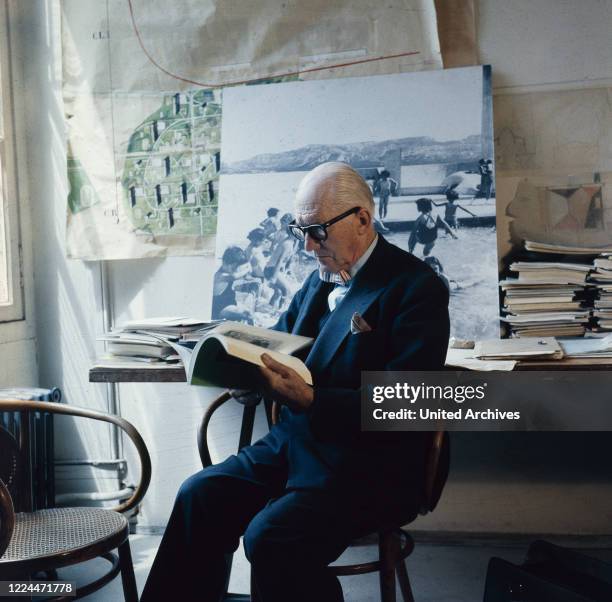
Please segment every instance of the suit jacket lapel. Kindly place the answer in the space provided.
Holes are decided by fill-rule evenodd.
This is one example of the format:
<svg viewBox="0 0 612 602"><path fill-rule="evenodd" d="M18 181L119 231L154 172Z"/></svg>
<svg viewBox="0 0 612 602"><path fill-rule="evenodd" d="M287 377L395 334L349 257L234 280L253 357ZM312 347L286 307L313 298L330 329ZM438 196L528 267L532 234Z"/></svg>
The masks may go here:
<svg viewBox="0 0 612 602"><path fill-rule="evenodd" d="M330 362L344 339L350 332L350 324L353 313L357 312L363 315L378 296L382 293L383 289L385 267L386 242L381 236L370 258L358 273L352 282L349 291L339 305L333 312L318 336L306 360L306 364L313 373L321 372Z"/></svg>
<svg viewBox="0 0 612 602"><path fill-rule="evenodd" d="M317 277L313 284L309 288L303 301L302 300L301 308L291 333L306 336L317 336L317 331L318 321L327 309L327 298L333 287L333 284L322 281Z"/></svg>

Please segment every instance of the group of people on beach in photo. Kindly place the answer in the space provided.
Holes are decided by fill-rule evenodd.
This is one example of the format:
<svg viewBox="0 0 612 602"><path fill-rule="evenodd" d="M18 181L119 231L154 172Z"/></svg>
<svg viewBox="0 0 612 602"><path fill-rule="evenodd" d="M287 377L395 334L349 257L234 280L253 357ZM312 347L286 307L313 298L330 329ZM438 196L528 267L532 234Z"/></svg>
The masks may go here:
<svg viewBox="0 0 612 602"><path fill-rule="evenodd" d="M303 244L290 234L287 226L294 220L291 213L282 214L278 208L269 208L265 217L256 228L252 229L246 236L248 242L245 246L235 245L227 246L221 258L221 265L214 275L212 317L253 323L253 315L257 309L262 310L267 309L273 312L283 309L290 297L301 284L298 266L313 259L304 256Z"/></svg>
<svg viewBox="0 0 612 602"><path fill-rule="evenodd" d="M478 217L474 213L459 203L459 193L457 189L459 181L447 186L444 192L446 199L442 201L437 201L426 197L422 197L415 200L418 216L414 221L408 240L408 249L412 254L418 245L422 245L421 251L425 262L435 271L450 289L452 283L455 290L460 288L457 282L448 278L439 259L431 254L438 238L438 229L442 230L446 236L456 240L458 225L457 211L459 209L474 218ZM398 182L392 178L389 170L383 169L375 175L372 184L373 196L378 198L378 219L375 219L377 229L381 232L388 232L389 228L384 221L388 215L389 196L398 196L400 190ZM489 199L492 191L492 160L479 159L478 172L481 177L474 198L480 198ZM444 207L444 217L431 215L434 207Z"/></svg>

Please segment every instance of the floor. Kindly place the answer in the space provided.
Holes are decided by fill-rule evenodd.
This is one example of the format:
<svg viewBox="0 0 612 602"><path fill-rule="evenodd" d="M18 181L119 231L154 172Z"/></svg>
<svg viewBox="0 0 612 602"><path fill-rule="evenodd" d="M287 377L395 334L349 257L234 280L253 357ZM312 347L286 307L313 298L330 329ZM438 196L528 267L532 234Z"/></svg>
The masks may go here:
<svg viewBox="0 0 612 602"><path fill-rule="evenodd" d="M417 546L407 562L415 598L419 602L482 602L487 563L493 555L514 562L522 561L527 545L515 542L506 547L485 542L473 542L468 545L424 543L417 540ZM133 535L130 539L138 587L141 591L160 540L160 536L148 535ZM341 578L346 602L379 601L377 574L357 576ZM76 567L64 569L60 572L60 577L81 583L94 578L105 569L105 560L93 560ZM234 559L230 591L245 594L248 590L248 564L240 548ZM120 578L117 578L103 589L83 599L90 601L103 601L114 602L123 600ZM375 543L350 548L340 560L347 562L357 562L374 558L376 554ZM593 554L605 560L612 560L612 550L598 550Z"/></svg>

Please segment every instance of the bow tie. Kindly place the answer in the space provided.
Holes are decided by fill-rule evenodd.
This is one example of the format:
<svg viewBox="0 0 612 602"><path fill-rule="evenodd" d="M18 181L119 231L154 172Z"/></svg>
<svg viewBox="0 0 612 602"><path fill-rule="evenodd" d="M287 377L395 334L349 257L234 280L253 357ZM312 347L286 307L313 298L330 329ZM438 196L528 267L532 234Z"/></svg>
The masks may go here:
<svg viewBox="0 0 612 602"><path fill-rule="evenodd" d="M334 273L322 270L319 270L319 276L322 281L348 287L351 279L351 275L345 270L341 270L337 273Z"/></svg>
<svg viewBox="0 0 612 602"><path fill-rule="evenodd" d="M342 300L348 291L351 279L351 275L346 270L341 270L337 273L333 273L321 270L320 269L319 275L322 280L336 285L332 291L328 294L328 304L330 311L334 311L334 310Z"/></svg>

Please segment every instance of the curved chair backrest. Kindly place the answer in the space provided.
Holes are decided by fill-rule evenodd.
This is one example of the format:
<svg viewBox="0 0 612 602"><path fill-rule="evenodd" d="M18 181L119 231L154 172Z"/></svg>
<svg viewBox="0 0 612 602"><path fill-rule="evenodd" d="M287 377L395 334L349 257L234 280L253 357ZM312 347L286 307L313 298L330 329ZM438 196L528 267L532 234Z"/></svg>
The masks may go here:
<svg viewBox="0 0 612 602"><path fill-rule="evenodd" d="M15 499L18 493L18 479L21 461L19 445L15 437L4 427L0 426L0 479L7 488L12 498Z"/></svg>
<svg viewBox="0 0 612 602"><path fill-rule="evenodd" d="M423 497L419 512L423 515L434 510L440 498L449 473L450 459L450 445L448 433L445 431L436 431L431 434L430 443L426 459L425 474L425 479Z"/></svg>
<svg viewBox="0 0 612 602"><path fill-rule="evenodd" d="M13 532L15 521L15 515L11 497L7 487L0 479L0 558L1 558L9 544Z"/></svg>
<svg viewBox="0 0 612 602"><path fill-rule="evenodd" d="M97 411L61 403L42 401L29 401L9 399L0 399L0 412L9 411L29 412L34 411L88 418L113 424L123 430L133 442L139 456L141 467L141 474L139 482L134 492L130 498L111 509L118 512L125 512L137 506L144 496L149 486L151 475L151 460L145 444L140 434L130 422L118 416Z"/></svg>

